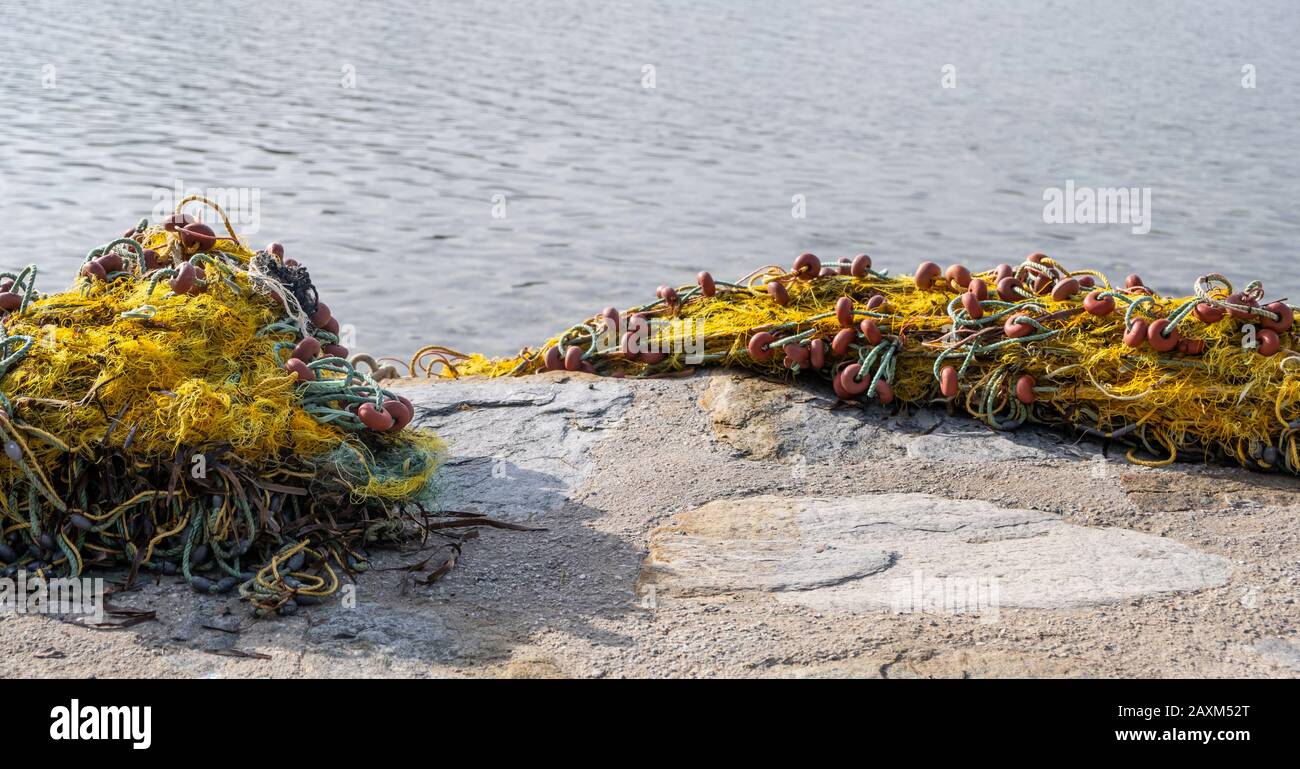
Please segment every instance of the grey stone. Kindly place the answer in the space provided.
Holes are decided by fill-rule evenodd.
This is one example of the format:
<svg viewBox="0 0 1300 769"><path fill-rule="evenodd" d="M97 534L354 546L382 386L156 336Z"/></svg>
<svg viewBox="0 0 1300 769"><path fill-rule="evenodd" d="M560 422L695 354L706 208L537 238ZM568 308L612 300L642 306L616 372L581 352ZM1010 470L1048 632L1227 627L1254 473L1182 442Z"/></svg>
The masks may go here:
<svg viewBox="0 0 1300 769"><path fill-rule="evenodd" d="M1003 608L1066 608L1117 602L1150 594L1199 590L1224 584L1230 576L1227 561L1172 541L1128 530L1077 526L1047 512L1002 507L984 501L943 499L924 493L862 495L836 499L762 496L713 502L675 516L671 523L655 530L641 580L663 590L685 594L715 594L753 590L774 592L782 599L818 608L857 611L988 613Z"/></svg>
<svg viewBox="0 0 1300 769"><path fill-rule="evenodd" d="M1048 459L1061 456L1061 452L1045 439L1029 431L1025 431L1010 435L988 431L966 431L953 433L936 432L912 437L907 440L907 457L932 461L995 461Z"/></svg>
<svg viewBox="0 0 1300 769"><path fill-rule="evenodd" d="M1256 642L1254 646L1255 651L1262 657L1280 666L1300 674L1300 645L1280 638L1265 638Z"/></svg>
<svg viewBox="0 0 1300 769"><path fill-rule="evenodd" d="M437 503L441 509L473 511L508 519L525 520L561 507L570 491L596 469L588 454L615 427L632 400L631 389L616 380L573 375L444 382L428 385L407 382L395 389L410 398L417 412L412 424L433 429L448 445L449 458L437 477Z"/></svg>
<svg viewBox="0 0 1300 769"><path fill-rule="evenodd" d="M652 552L645 565L649 573L656 576L646 581L667 585L687 594L719 594L743 588L777 592L814 590L852 581L890 568L894 554L871 543L842 541L835 547L827 547L823 539L799 537L799 504L795 500L773 497L716 502L676 516L673 522L652 532L651 538ZM762 511L750 514L757 505Z"/></svg>
<svg viewBox="0 0 1300 769"><path fill-rule="evenodd" d="M904 457L932 461L970 461L1035 460L1074 458L1097 453L1091 443L1076 447L1064 441L1061 436L1029 426L1013 432L995 432L968 418L949 419L941 410L921 409L897 416L873 403L862 406L837 402L828 386L772 382L739 374L719 373L712 375L700 404L710 416L716 437L746 459L803 459L810 462L833 461L861 461Z"/></svg>
<svg viewBox="0 0 1300 769"><path fill-rule="evenodd" d="M745 458L758 460L802 458L807 461L868 459L902 455L903 445L899 435L887 428L879 413L870 413L858 407L837 405L834 395L806 386L771 382L744 375L722 373L712 376L700 404L710 416L715 436Z"/></svg>

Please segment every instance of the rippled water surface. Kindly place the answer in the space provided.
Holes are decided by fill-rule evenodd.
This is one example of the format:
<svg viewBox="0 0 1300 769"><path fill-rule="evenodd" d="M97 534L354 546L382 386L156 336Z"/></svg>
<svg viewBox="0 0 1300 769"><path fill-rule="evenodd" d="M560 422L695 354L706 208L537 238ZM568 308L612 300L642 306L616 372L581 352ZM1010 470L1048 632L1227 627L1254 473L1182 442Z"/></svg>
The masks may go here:
<svg viewBox="0 0 1300 769"><path fill-rule="evenodd" d="M62 1L0 6L0 265L40 264L46 291L67 284L85 252L152 211L158 190L244 186L260 195L253 245L277 239L308 266L335 314L358 327L358 348L405 355L426 341L497 354L513 351L603 307L644 302L657 284L690 282L699 268L730 278L809 249L830 258L867 250L881 266L910 271L922 259L988 265L1042 249L1072 266L1141 272L1159 290L1186 292L1202 271L1264 280L1271 296L1300 297L1295 254L1300 241L1299 72L1300 5L1276 0L1223 9L1191 2L1006 3L636 2L225 2L204 14L201 4L138 2L116 8ZM1044 224L1042 191L1070 180L1079 186L1151 188L1152 232L1134 236L1129 226ZM957 88L941 88L942 67L955 66ZM1254 66L1257 88L1242 88L1242 66ZM796 194L806 199L806 219L790 215ZM494 196L503 196L505 218L494 218Z"/></svg>

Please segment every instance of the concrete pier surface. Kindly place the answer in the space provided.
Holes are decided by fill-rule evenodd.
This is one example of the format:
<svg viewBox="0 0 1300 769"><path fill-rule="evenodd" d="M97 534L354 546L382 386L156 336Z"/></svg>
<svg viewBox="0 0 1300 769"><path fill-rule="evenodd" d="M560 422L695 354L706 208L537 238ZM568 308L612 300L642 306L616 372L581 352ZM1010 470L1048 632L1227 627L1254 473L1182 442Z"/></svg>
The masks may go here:
<svg viewBox="0 0 1300 769"><path fill-rule="evenodd" d="M0 676L262 677L383 676L572 677L1300 677L1300 479L1195 463L1149 468L1128 464L1120 451L1041 429L998 434L969 419L930 409L900 416L880 407L837 406L828 390L775 383L721 370L682 378L632 381L559 373L517 379L403 382L397 387L418 406L417 424L436 430L449 444L437 504L543 529L526 532L484 529L465 545L455 568L433 584L421 585L424 553L377 551L376 570L361 577L349 599L304 608L296 616L254 621L236 597L201 597L173 578L112 599L115 606L154 610L157 619L114 631L49 617L0 614Z"/></svg>

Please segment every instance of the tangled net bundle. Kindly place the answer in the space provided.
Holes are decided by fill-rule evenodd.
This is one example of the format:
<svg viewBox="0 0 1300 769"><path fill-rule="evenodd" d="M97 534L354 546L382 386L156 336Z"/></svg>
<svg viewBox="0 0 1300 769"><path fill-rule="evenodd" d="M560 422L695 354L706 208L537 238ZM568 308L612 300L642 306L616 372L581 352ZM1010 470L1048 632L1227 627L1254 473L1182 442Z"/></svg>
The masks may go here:
<svg viewBox="0 0 1300 769"><path fill-rule="evenodd" d="M1142 465L1164 465L1179 459L1226 459L1254 469L1300 472L1295 433L1300 429L1300 357L1291 349L1294 308L1283 301L1265 301L1259 281L1238 290L1221 274L1198 278L1192 297L1159 297L1133 274L1119 287L1095 270L1072 270L1039 252L1020 263L974 273L962 265L921 264L912 277L894 277L874 270L867 254L824 266L814 254L801 254L790 270L770 265L730 284L700 272L695 286L660 286L656 301L621 313L611 307L514 358L492 359L432 346L419 351L411 362L411 371L431 375L517 376L548 370L585 371L602 375L641 377L670 375L697 365L740 366L785 379L803 375L828 381L840 399L898 408L926 404L964 410L996 430L1010 430L1028 422L1062 427L1129 446L1128 459Z"/></svg>
<svg viewBox="0 0 1300 769"><path fill-rule="evenodd" d="M456 543L447 519L432 524L424 507L442 447L436 435L410 427L412 404L351 364L339 340L340 325L316 293L305 267L285 257L278 243L256 253L241 242L220 209L202 198L186 198L168 220L151 226L145 220L121 237L88 253L72 290L46 295L35 291L37 268L0 274L0 434L6 456L0 460L0 573L76 577L90 567L128 565L131 585L139 570L182 575L199 592L217 594L237 590L260 612L288 612L336 592L342 580L367 568L366 547L409 538L412 525ZM212 206L224 221L228 235L218 237L212 228L180 210L195 201Z"/></svg>

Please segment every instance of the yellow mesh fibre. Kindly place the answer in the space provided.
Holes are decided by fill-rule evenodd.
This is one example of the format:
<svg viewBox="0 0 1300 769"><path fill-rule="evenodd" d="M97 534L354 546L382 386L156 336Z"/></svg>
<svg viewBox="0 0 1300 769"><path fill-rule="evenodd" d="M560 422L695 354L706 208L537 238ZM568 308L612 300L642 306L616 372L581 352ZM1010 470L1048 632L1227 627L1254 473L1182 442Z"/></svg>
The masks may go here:
<svg viewBox="0 0 1300 769"><path fill-rule="evenodd" d="M75 451L89 453L108 436L109 445L120 449L130 440L133 453L143 460L174 456L181 447L227 444L245 461L261 462L287 451L312 456L333 447L343 436L341 431L319 423L294 406L294 379L281 368L273 353L274 343L288 340L288 334L257 335L258 329L276 319L269 297L256 295L246 277L235 277L246 293L238 296L224 283L214 283L205 294L174 296L162 285L148 295L148 283L122 280L107 284L99 282L37 300L8 323L9 334L29 335L36 340L23 362L5 379L3 391L31 406L23 412L27 422L61 437ZM158 310L153 318L121 317L146 304ZM77 406L90 393L93 402Z"/></svg>
<svg viewBox="0 0 1300 769"><path fill-rule="evenodd" d="M77 576L90 564L182 574L201 593L224 593L236 588L261 611L281 611L337 591L340 573L365 569L365 544L398 538L428 497L444 444L434 434L409 427L367 427L359 417L362 404L391 404L401 398L332 353L304 353L305 358L287 361L296 344L336 344L338 330L308 321L315 294L305 271L268 252L254 252L232 232L206 245L169 219L169 226L141 224L122 238L92 251L75 283L66 291L40 295L34 268L0 276L0 518L0 573ZM167 280L192 267L205 280L191 293L175 293ZM309 381L300 381L285 369L286 362L310 368Z"/></svg>
<svg viewBox="0 0 1300 769"><path fill-rule="evenodd" d="M1220 275L1206 284L1213 290L1195 297L1162 297L1145 290L1116 287L1094 270L1069 271L1049 257L1015 267L1017 273L1049 267L1057 280L1091 278L1096 284L1060 301L1052 298L1050 283L1041 295L1020 295L1001 312L1041 318L1050 335L1022 343L1012 342L971 356L950 332L955 324L965 331L1003 326L1003 318L981 324L970 320L958 301L963 290L941 279L923 291L913 277L824 275L805 281L778 267L765 268L707 298L691 285L676 289L682 300L673 307L661 301L623 311L653 319L687 321L679 325L662 324L649 335L655 350L679 350L653 365L640 362L609 345L602 316L591 317L519 356L498 359L423 349L411 362L412 371L443 376L532 374L544 370L547 350L577 346L599 375L660 376L698 365L736 366L790 381L799 374L786 366L780 349L769 361L756 360L746 346L762 330L783 338L809 332L800 342L822 339L827 345L841 328L834 311L839 297L851 298L859 320L869 317L898 348L888 383L903 406L930 404L962 409L1000 429L1028 421L1069 426L1102 437L1121 438L1134 446L1128 458L1143 464L1165 464L1179 457L1219 456L1255 468L1300 471L1294 430L1300 426L1300 359L1293 351L1292 331L1280 334L1281 350L1268 356L1247 345L1263 319L1226 317L1210 324L1185 311L1197 301L1223 302L1234 290ZM1145 344L1135 348L1124 344L1128 303L1142 302L1129 316L1149 321L1184 314L1176 329L1181 337L1204 342L1202 353L1157 352ZM1119 298L1115 312L1102 317L1081 310L1085 295L1092 290L1110 290ZM843 357L828 355L824 369L804 373L827 380L865 353L853 352ZM939 369L962 366L959 394L946 399L940 391ZM704 359L692 364L683 351L683 334L703 329ZM1016 400L1014 386L1022 376L1032 377L1036 398L1030 406ZM779 282L787 289L789 304L779 305L765 289L769 282ZM995 300L995 273L991 270L973 275L986 281ZM885 299L876 311L866 311L866 303L878 295ZM991 342L1006 339L995 330L986 335Z"/></svg>

